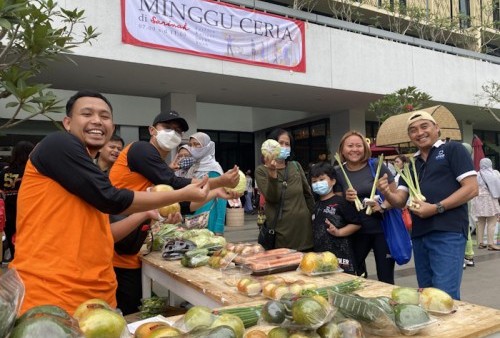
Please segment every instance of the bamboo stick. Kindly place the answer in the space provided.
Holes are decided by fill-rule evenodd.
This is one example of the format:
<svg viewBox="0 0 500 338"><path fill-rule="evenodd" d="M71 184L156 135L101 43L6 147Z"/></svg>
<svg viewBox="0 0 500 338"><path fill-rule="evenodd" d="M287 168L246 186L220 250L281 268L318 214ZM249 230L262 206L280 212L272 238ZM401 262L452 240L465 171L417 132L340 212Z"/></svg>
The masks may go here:
<svg viewBox="0 0 500 338"><path fill-rule="evenodd" d="M377 182L379 178L381 168L383 163L384 157L384 156L382 153L378 158L378 163L376 171L372 188L369 199L373 201L376 189ZM373 207L369 205L366 210L366 214L369 215L371 215L373 211L372 208Z"/></svg>

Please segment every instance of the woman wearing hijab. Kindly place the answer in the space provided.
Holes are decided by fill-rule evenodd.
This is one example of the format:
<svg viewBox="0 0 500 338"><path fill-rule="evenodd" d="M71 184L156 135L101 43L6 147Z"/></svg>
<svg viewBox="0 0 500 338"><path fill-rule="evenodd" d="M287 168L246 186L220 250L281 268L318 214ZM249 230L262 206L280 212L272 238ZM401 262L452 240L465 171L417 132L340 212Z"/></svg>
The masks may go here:
<svg viewBox="0 0 500 338"><path fill-rule="evenodd" d="M175 175L179 177L187 177L188 170L193 166L196 161L194 159L191 155L188 149L190 145L182 145L178 150L176 157L170 167L175 170Z"/></svg>
<svg viewBox="0 0 500 338"><path fill-rule="evenodd" d="M196 162L187 170L186 177L191 178L201 178L206 175L210 178L221 176L224 172L219 164L215 159L215 144L206 133L198 132L190 136L189 144L185 148ZM226 212L226 206L227 202L225 199L215 198L196 210L195 215L199 214L206 211L210 212L208 224L207 228L217 235L223 235Z"/></svg>
<svg viewBox="0 0 500 338"><path fill-rule="evenodd" d="M487 247L489 250L500 251L500 246L495 245L494 240L494 235L496 226L497 218L500 213L500 207L498 199L500 196L500 173L492 168L492 161L488 158L484 158L480 160L480 169L477 176L479 190L479 194L473 200L473 215L478 218L476 231L479 250ZM483 244L485 225L487 229L487 245Z"/></svg>

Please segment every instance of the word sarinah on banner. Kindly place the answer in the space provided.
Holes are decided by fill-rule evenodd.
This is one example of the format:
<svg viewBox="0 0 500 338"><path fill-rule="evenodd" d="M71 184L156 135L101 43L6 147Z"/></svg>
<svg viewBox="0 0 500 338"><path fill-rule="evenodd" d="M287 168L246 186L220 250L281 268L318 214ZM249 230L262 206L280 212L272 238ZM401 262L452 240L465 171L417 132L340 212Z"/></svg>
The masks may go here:
<svg viewBox="0 0 500 338"><path fill-rule="evenodd" d="M121 0L122 10L122 41L129 44L233 61L300 72L305 72L305 41L304 22L297 20L293 20L231 5L204 0Z"/></svg>

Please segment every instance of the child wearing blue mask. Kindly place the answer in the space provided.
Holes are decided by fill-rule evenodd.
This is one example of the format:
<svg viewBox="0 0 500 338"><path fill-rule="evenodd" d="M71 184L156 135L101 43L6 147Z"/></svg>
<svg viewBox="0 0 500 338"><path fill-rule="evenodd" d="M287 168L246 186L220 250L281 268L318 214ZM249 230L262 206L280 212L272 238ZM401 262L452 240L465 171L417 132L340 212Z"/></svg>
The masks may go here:
<svg viewBox="0 0 500 338"><path fill-rule="evenodd" d="M350 235L359 230L361 221L354 206L341 196L335 195L333 188L336 182L336 173L334 168L330 163L322 162L313 166L310 171L313 192L319 196L312 217L313 234L314 252L320 252L329 251L335 254L339 261L339 265L346 273L353 274L359 274L355 270L356 265L354 261L354 257Z"/></svg>

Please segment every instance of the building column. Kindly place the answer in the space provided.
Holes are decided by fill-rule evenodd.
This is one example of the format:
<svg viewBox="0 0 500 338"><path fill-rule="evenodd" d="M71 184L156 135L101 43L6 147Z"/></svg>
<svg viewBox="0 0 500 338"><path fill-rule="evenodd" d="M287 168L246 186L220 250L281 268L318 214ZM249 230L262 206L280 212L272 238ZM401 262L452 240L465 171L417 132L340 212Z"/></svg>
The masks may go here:
<svg viewBox="0 0 500 338"><path fill-rule="evenodd" d="M197 121L196 99L196 95L192 94L170 93L161 99L161 111L168 111L173 110L178 112L182 118L186 120L189 126L189 130L184 134L183 139L187 139L192 134L196 132L198 128Z"/></svg>
<svg viewBox="0 0 500 338"><path fill-rule="evenodd" d="M129 145L128 144L136 141L139 140L139 128L136 126L127 126L121 125L123 126L120 126L118 131L117 131L120 136L124 141L125 145Z"/></svg>
<svg viewBox="0 0 500 338"><path fill-rule="evenodd" d="M355 130L365 135L365 111L360 109L350 109L352 110L347 110L336 112L330 114L330 138L329 142L330 150L332 154L332 163L334 163L333 155L338 151L338 147L341 139L343 135L347 132L351 130Z"/></svg>
<svg viewBox="0 0 500 338"><path fill-rule="evenodd" d="M472 143L473 135L474 135L473 130L473 122L472 122L468 120L459 120L457 121L461 130L462 136L462 142L464 142L470 144Z"/></svg>

